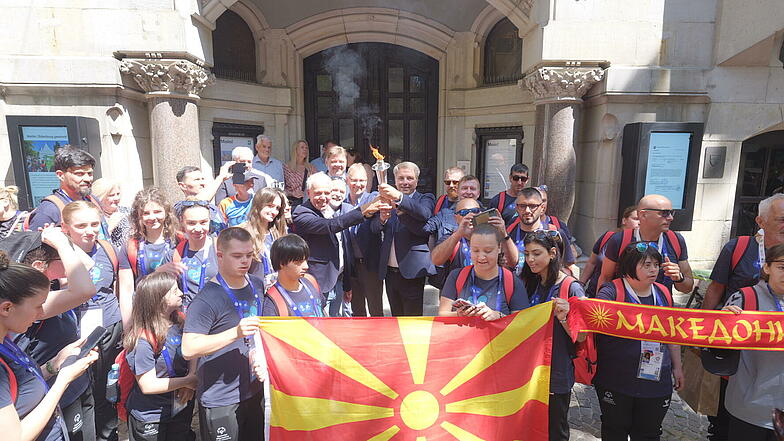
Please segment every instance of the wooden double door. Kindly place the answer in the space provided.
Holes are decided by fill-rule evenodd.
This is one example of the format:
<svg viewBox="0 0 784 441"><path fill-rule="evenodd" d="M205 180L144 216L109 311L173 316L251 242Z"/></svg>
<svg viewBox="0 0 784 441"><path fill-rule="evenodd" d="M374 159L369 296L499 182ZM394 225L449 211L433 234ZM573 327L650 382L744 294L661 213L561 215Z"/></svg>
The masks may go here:
<svg viewBox="0 0 784 441"><path fill-rule="evenodd" d="M392 165L408 160L416 163L420 168L419 191L434 192L439 175L437 169L438 79L438 61L424 54L404 47L383 43L357 43L329 49L304 59L304 84L306 135L311 151L311 158L318 157L320 145L331 139L347 149L355 149L368 164L374 161L369 149L370 144L378 147Z"/></svg>

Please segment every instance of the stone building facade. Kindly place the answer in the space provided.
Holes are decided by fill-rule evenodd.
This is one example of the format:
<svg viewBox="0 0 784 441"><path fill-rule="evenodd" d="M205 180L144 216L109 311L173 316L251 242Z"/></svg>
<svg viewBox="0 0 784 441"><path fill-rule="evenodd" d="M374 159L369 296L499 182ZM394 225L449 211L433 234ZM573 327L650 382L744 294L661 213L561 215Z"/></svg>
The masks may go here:
<svg viewBox="0 0 784 441"><path fill-rule="evenodd" d="M744 190L744 185L763 187L777 178L776 163L784 167L784 71L781 60L784 14L778 0L471 0L428 1L333 0L122 0L36 1L4 1L0 49L0 175L7 185L17 182L12 161L12 141L18 129L6 123L11 116L79 116L97 121L97 134L89 141L100 154L101 173L122 181L125 203L143 186L154 184L172 185L178 167L197 163L210 172L221 155L216 150L216 127L259 127L274 140L276 157L286 160L294 140L307 137L314 157L321 141L318 116L312 117L319 96L318 75L305 68L310 58L342 45L414 50L437 67L429 87L433 102L422 111L428 123L419 123L415 111L404 110L399 127L408 129L399 148L430 163L432 188L439 189L440 170L459 163L476 172L480 159L480 134L484 129L509 128L519 131L521 160L532 166L536 182L548 183L554 193L554 212L567 217L580 244L586 249L600 233L615 225L618 211L624 126L637 122L703 122L702 149L726 147L721 177L703 177L705 154L700 154L692 230L685 232L694 266L710 266L722 243L740 228L744 202L748 208L768 190ZM519 60L519 77L488 82L488 37L502 20L510 21L522 42L514 54ZM246 33L250 38L245 50L226 59L223 40ZM251 54L251 72L241 78L221 68ZM407 109L420 105L413 81L399 92ZM396 96L391 82L382 88L383 104L392 104ZM378 64L394 70L393 63L381 56ZM412 134L419 127L430 135L421 139ZM383 120L385 137L395 130ZM402 66L407 75L420 67ZM379 78L389 79L395 71L389 70ZM366 140L351 138L359 147Z"/></svg>

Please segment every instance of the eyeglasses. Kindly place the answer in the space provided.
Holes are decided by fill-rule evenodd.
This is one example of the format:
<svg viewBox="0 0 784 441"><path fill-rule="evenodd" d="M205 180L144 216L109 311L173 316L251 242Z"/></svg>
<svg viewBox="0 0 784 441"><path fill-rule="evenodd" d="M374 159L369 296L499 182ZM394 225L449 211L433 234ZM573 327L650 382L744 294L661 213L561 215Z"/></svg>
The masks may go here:
<svg viewBox="0 0 784 441"><path fill-rule="evenodd" d="M527 207L532 212L542 206L542 203L538 204L516 204L517 209L522 210L524 211Z"/></svg>
<svg viewBox="0 0 784 441"><path fill-rule="evenodd" d="M514 175L510 177L513 181L519 182L523 182L524 183L528 181L530 177L526 176Z"/></svg>
<svg viewBox="0 0 784 441"><path fill-rule="evenodd" d="M445 185L458 185L460 181L458 180L445 180L443 181Z"/></svg>
<svg viewBox="0 0 784 441"><path fill-rule="evenodd" d="M659 215L665 218L668 217L674 217L675 211L674 209L663 209L645 208L641 208L643 209L639 209L639 211L654 211L659 213Z"/></svg>
<svg viewBox="0 0 784 441"><path fill-rule="evenodd" d="M470 213L477 214L481 212L481 208L478 207L463 209L455 211L455 213L459 216L463 217L469 214Z"/></svg>

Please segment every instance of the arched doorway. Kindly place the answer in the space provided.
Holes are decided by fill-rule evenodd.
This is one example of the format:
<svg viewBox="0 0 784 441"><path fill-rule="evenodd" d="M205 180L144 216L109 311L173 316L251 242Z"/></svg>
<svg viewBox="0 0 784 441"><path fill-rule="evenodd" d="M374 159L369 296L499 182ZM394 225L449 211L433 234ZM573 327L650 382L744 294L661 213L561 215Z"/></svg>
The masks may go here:
<svg viewBox="0 0 784 441"><path fill-rule="evenodd" d="M766 133L756 136L745 141L742 146L732 225L732 235L753 235L758 229L755 219L759 202L775 193L783 192L784 182L784 131L779 130Z"/></svg>
<svg viewBox="0 0 784 441"><path fill-rule="evenodd" d="M333 139L344 147L357 149L368 163L372 161L368 144L381 147L382 153L388 155L392 164L407 160L417 163L421 169L419 191L434 192L436 179L438 104L438 61L418 51L387 43L356 43L328 49L308 57L304 60L304 85L306 136L311 148L311 157L318 156L319 146L329 139Z"/></svg>

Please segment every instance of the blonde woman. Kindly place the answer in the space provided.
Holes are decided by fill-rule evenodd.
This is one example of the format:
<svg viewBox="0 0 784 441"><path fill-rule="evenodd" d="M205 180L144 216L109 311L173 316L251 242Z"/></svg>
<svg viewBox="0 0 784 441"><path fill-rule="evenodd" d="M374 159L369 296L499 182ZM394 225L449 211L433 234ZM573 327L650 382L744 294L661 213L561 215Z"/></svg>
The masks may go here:
<svg viewBox="0 0 784 441"><path fill-rule="evenodd" d="M278 238L286 234L286 224L283 209L285 203L285 196L277 190L269 187L263 189L255 194L246 222L238 226L247 230L253 239L254 250L256 257L251 266L250 273L264 279L274 272L270 259L270 249L273 242Z"/></svg>
<svg viewBox="0 0 784 441"><path fill-rule="evenodd" d="M0 187L0 239L5 238L16 232L23 231L25 220L29 214L28 212L19 210L18 199L17 195L19 190L17 186L9 186L5 187Z"/></svg>
<svg viewBox="0 0 784 441"><path fill-rule="evenodd" d="M101 178L93 182L91 194L97 198L100 203L100 207L107 222L111 242L116 248L121 248L130 236L131 232L131 227L129 217L131 209L120 205L121 191L119 182L109 178Z"/></svg>
<svg viewBox="0 0 784 441"><path fill-rule="evenodd" d="M298 140L293 144L289 161L284 165L285 194L294 206L301 204L303 200L307 176L311 175L315 172L315 168L308 162L309 150L307 142L303 140Z"/></svg>

